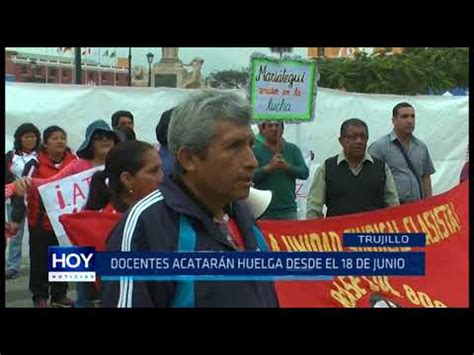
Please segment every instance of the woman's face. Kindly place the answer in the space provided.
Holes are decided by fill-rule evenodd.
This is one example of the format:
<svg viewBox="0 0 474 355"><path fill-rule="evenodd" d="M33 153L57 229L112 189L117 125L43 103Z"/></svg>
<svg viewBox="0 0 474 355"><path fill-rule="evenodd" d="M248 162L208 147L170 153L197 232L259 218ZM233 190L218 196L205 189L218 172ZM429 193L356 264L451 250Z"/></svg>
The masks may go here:
<svg viewBox="0 0 474 355"><path fill-rule="evenodd" d="M111 132L106 132L100 131L93 134L92 141L92 145L93 157L105 157L108 153L114 146L114 134Z"/></svg>
<svg viewBox="0 0 474 355"><path fill-rule="evenodd" d="M29 132L21 136L21 149L22 151L27 153L31 152L36 148L37 144L37 137L35 133L31 132Z"/></svg>
<svg viewBox="0 0 474 355"><path fill-rule="evenodd" d="M61 131L54 131L48 138L44 143L45 148L47 153L50 154L58 154L62 153L62 154L66 151L67 145L67 138L65 134Z"/></svg>
<svg viewBox="0 0 474 355"><path fill-rule="evenodd" d="M156 149L151 149L143 153L144 165L133 177L130 185L133 192L132 194L134 202L139 200L156 190L163 178L162 164Z"/></svg>

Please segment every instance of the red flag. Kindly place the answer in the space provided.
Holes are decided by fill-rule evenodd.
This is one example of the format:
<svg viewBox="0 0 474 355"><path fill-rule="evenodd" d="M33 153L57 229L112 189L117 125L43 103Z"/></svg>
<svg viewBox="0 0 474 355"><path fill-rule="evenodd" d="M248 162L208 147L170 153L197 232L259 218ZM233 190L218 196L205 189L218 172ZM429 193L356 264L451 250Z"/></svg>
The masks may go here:
<svg viewBox="0 0 474 355"><path fill-rule="evenodd" d="M96 251L105 251L106 241L108 236L118 222L122 215L118 213L111 213L95 211L80 211L82 212L60 215L59 220L65 230L67 235L73 244L79 246L87 246L94 247Z"/></svg>
<svg viewBox="0 0 474 355"><path fill-rule="evenodd" d="M122 214L118 213L112 213L96 211L83 211L75 213L59 215L59 221L63 226L72 244L79 246L87 246L94 247L96 251L105 251L107 237L121 218ZM96 278L95 286L98 291L100 288L100 280Z"/></svg>
<svg viewBox="0 0 474 355"><path fill-rule="evenodd" d="M405 307L469 307L469 182L465 181L447 192L419 201L399 206L368 212L328 218L297 221L260 221L259 224L272 251L316 251L320 252L337 251L354 251L358 248L343 247L342 239L343 233L394 233L421 232L426 233L427 243L425 249L425 276L339 276L330 281L276 281L276 289L281 307L377 307L386 306L388 302ZM361 248L365 251L374 251L381 248ZM407 248L413 251L417 248Z"/></svg>

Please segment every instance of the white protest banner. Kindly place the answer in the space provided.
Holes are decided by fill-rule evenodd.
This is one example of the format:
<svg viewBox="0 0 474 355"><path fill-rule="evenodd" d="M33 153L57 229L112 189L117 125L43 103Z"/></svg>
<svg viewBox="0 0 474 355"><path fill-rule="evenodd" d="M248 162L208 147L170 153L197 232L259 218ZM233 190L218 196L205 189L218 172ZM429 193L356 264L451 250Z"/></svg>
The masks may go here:
<svg viewBox="0 0 474 355"><path fill-rule="evenodd" d="M300 122L286 125L283 137L303 149L307 147L316 153L312 169L322 164L328 158L340 153L341 147L338 139L342 122L349 118L355 117L363 119L369 128L369 144L392 131L392 108L398 103L407 101L415 107L417 117L415 135L427 145L436 170L432 177L433 195L448 191L459 183L459 176L466 160L466 150L469 140L469 96L451 96L425 95L411 96L354 93L317 87L316 101L314 119L308 122ZM15 130L22 122L30 122L40 127L55 125L63 126L67 119L68 146L76 150L84 139L86 127L91 121L91 117L109 117L112 113L125 107L134 114L135 122L140 122L134 129L139 139L151 143L156 143L155 131L149 127L156 127L158 117L166 110L173 107L189 97L198 94L200 90L190 89L166 88L95 86L55 84L41 85L35 83L5 82L5 153L13 147ZM248 89L220 90L234 93L243 98L249 97ZM310 186L313 175L310 171L310 177L306 181Z"/></svg>
<svg viewBox="0 0 474 355"><path fill-rule="evenodd" d="M105 169L102 165L65 178L42 185L38 189L40 195L43 201L47 214L60 245L63 246L68 246L72 245L64 230L62 225L59 221L59 216L63 214L74 213L80 210L85 205L89 191L89 187L92 176L96 171Z"/></svg>
<svg viewBox="0 0 474 355"><path fill-rule="evenodd" d="M302 122L311 121L314 115L316 89L315 85L316 71L316 62L309 60L294 58L287 58L279 60L275 58L255 54L251 58L251 64L252 72L249 90L250 101L253 113L253 117L255 121L271 120L281 120L289 122Z"/></svg>

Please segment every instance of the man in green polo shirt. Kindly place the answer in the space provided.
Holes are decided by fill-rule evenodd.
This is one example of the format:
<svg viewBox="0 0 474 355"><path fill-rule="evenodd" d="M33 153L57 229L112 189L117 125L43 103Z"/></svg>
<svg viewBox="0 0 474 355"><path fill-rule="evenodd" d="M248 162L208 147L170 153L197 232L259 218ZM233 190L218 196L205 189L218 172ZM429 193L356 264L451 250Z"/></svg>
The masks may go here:
<svg viewBox="0 0 474 355"><path fill-rule="evenodd" d="M271 190L273 195L271 203L261 219L297 219L297 210L295 186L296 179L307 179L309 175L309 170L305 162L300 149L294 144L285 141L282 137L284 127L282 122L265 122L261 124L262 129L262 133L265 137L265 142L262 144L256 144L253 149L259 164L259 168L255 171L253 179L254 187L261 190Z"/></svg>

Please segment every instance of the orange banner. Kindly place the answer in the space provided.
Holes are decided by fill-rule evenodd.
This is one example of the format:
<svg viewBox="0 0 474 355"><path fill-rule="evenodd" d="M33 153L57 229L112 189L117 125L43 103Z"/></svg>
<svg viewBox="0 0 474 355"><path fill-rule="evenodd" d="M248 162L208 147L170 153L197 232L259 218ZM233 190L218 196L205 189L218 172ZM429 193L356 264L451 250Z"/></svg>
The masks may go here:
<svg viewBox="0 0 474 355"><path fill-rule="evenodd" d="M446 193L418 202L371 212L330 218L299 221L260 221L259 224L272 251L315 251L319 252L338 251L417 251L421 248L354 247L342 248L342 233L384 233L415 232L426 233L427 244L425 248L426 257L425 276L406 276L336 277L331 281L287 281L275 282L281 307L389 307L469 307L468 280L469 248L468 241L469 231L468 180Z"/></svg>

